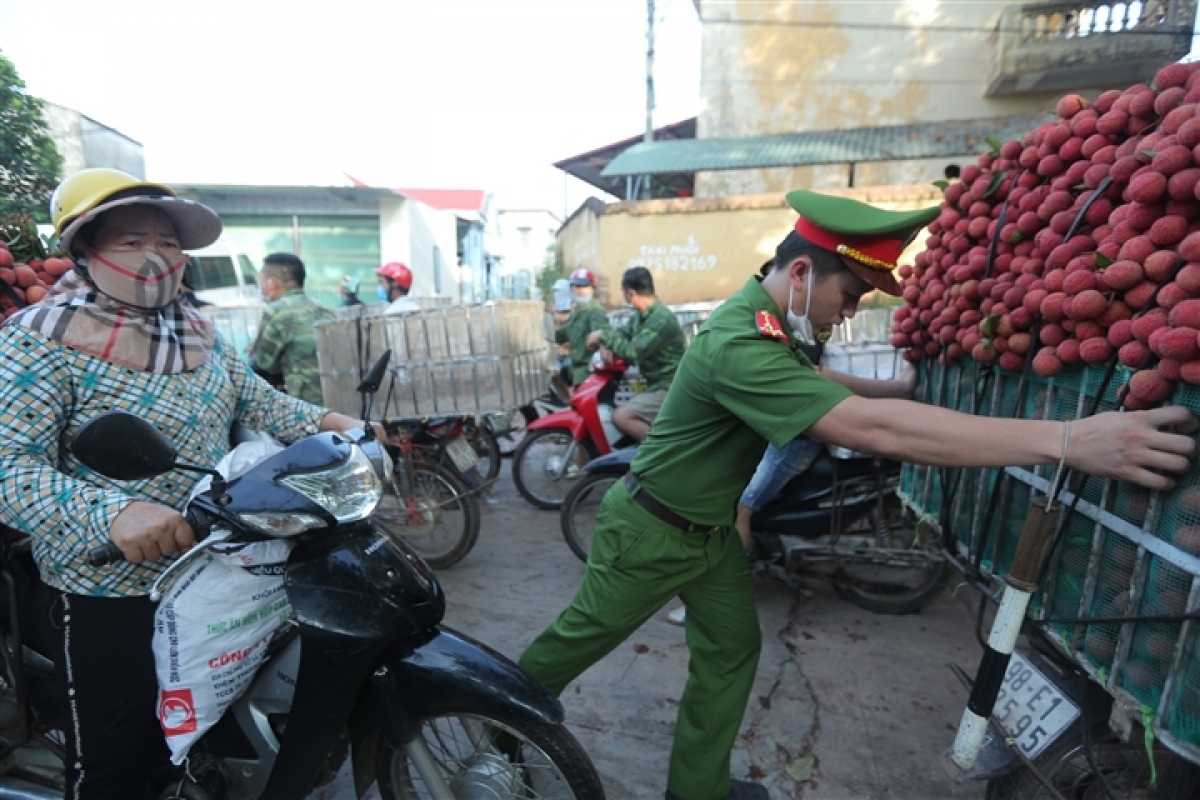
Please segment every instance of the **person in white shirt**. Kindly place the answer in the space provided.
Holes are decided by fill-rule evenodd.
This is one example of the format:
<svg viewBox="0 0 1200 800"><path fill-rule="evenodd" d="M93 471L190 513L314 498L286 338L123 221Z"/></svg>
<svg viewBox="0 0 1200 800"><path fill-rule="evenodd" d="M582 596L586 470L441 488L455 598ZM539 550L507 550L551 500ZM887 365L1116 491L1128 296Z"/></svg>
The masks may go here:
<svg viewBox="0 0 1200 800"><path fill-rule="evenodd" d="M375 274L379 276L378 291L379 298L389 304L385 310L384 314L402 314L421 310L417 302L408 296L413 280L412 271L405 265L398 262L390 262L375 270Z"/></svg>

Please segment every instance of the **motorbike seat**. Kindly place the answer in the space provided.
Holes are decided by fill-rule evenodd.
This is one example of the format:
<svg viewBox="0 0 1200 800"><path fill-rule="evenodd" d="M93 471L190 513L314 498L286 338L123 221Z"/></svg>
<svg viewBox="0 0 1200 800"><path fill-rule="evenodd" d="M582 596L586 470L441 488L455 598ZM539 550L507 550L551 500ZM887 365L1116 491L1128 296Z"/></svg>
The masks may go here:
<svg viewBox="0 0 1200 800"><path fill-rule="evenodd" d="M456 415L426 416L403 417L386 419L381 422L387 430L404 429L422 429L437 428L445 425L473 421L476 417L466 414L458 414Z"/></svg>

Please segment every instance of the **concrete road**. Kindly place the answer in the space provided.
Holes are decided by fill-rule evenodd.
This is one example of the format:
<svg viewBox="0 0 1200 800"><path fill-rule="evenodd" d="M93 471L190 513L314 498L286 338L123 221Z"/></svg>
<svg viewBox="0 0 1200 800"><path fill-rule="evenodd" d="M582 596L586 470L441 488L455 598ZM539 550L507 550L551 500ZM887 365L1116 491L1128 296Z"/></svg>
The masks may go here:
<svg viewBox="0 0 1200 800"><path fill-rule="evenodd" d="M768 787L772 797L820 800L924 800L983 797L983 786L954 787L942 776L938 759L951 740L967 695L947 666L952 661L973 674L980 652L973 638L973 617L964 601L948 593L919 614L897 617L874 615L852 606L819 582L809 583L810 595L798 593L773 580L759 580L756 587L764 645L758 677L733 757L734 777L756 779ZM671 603L612 653L580 677L563 695L568 725L595 762L611 799L662 798L675 718L688 664L682 629L665 621ZM557 512L538 511L523 501L512 486L506 462L504 474L485 506L478 545L464 561L440 574L448 599L446 623L487 643L513 658L570 602L585 567L563 542ZM353 797L349 782L341 781L312 794L321 800Z"/></svg>

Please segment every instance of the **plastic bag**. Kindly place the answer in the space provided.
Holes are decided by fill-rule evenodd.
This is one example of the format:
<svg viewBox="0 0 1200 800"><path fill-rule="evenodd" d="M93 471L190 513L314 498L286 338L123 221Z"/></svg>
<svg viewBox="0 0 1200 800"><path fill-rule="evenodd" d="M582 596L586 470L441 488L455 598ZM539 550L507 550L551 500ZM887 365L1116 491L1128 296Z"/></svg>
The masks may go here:
<svg viewBox="0 0 1200 800"><path fill-rule="evenodd" d="M175 764L182 764L191 745L219 720L221 716L249 686L273 636L292 613L283 582L291 542L278 540L245 544L219 545L186 570L166 593L156 611L153 645L159 688L159 718ZM231 480L281 449L276 444L253 442L239 445L216 467ZM201 484L194 492L207 488Z"/></svg>

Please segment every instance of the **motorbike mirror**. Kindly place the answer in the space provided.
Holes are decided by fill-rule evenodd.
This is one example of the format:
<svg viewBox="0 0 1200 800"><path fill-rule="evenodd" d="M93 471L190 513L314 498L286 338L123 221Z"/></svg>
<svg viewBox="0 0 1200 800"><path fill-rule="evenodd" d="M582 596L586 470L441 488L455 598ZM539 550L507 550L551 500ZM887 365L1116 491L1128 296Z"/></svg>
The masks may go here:
<svg viewBox="0 0 1200 800"><path fill-rule="evenodd" d="M377 392L379 389L391 357L391 350L387 349L370 369L357 388L357 392L365 394Z"/></svg>
<svg viewBox="0 0 1200 800"><path fill-rule="evenodd" d="M176 466L177 450L174 442L150 423L136 415L121 411L113 411L94 418L83 425L72 438L68 446L70 450L81 463L100 474L115 480L128 481L149 479L168 472Z"/></svg>

